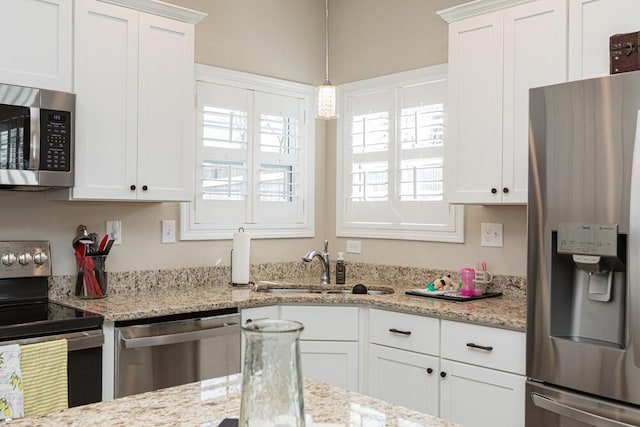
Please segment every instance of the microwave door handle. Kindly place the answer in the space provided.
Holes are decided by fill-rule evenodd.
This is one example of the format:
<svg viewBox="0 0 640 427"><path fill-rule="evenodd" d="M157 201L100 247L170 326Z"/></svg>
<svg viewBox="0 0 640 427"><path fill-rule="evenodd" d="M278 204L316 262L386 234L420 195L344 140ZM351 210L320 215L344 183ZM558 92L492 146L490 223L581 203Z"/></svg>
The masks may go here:
<svg viewBox="0 0 640 427"><path fill-rule="evenodd" d="M131 338L121 337L121 343L123 348L128 349L147 347L152 347L164 345L196 341L209 338L237 333L241 330L238 323L234 322L229 322L217 327L186 332L171 334L147 336L148 337Z"/></svg>
<svg viewBox="0 0 640 427"><path fill-rule="evenodd" d="M41 124L40 117L40 109L38 108L30 107L30 137L29 170L38 170L40 167L40 142L41 132L40 128Z"/></svg>
<svg viewBox="0 0 640 427"><path fill-rule="evenodd" d="M633 425L610 419L605 418L601 416L566 405L550 398L537 393L531 393L531 395L534 405L538 407L554 413L563 417L565 417L593 427L634 427Z"/></svg>

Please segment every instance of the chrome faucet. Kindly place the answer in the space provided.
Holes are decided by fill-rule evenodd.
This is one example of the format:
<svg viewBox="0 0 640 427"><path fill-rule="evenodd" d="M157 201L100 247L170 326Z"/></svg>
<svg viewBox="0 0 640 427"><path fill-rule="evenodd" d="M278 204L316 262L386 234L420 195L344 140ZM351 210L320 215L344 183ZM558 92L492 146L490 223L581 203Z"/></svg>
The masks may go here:
<svg viewBox="0 0 640 427"><path fill-rule="evenodd" d="M322 263L322 268L320 280L321 280L321 284L330 284L330 267L328 247L328 240L324 240L324 249L322 253L317 251L313 250L305 254L302 260L305 262L311 262L314 257L318 257Z"/></svg>

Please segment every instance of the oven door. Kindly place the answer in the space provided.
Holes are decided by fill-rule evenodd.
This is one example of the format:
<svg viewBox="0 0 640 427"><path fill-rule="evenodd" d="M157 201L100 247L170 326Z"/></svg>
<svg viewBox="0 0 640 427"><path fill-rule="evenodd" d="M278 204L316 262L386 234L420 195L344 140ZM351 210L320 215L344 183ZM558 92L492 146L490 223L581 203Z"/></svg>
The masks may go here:
<svg viewBox="0 0 640 427"><path fill-rule="evenodd" d="M67 339L68 355L68 366L67 370L68 384L68 405L72 407L102 401L102 346L104 342L104 336L101 329L52 335L1 342L2 345L14 344L25 345L61 339Z"/></svg>

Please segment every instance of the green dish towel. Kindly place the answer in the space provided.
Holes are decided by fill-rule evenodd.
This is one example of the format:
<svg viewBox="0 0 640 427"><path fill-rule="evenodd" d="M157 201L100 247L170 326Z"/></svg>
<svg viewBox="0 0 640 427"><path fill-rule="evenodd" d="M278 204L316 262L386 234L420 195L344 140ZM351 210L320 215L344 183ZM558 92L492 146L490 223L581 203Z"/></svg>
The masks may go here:
<svg viewBox="0 0 640 427"><path fill-rule="evenodd" d="M68 409L67 375L67 341L63 339L21 346L21 366L24 397L24 415L28 416Z"/></svg>

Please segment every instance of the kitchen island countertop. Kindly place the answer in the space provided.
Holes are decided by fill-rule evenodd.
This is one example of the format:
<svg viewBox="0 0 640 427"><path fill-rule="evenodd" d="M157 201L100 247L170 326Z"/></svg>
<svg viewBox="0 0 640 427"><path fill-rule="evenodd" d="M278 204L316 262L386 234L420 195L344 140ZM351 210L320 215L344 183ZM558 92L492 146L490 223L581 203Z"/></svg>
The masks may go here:
<svg viewBox="0 0 640 427"><path fill-rule="evenodd" d="M524 331L526 326L526 298L522 296L510 295L465 302L454 302L425 297L405 295L405 291L416 287L385 282L368 282L364 283L371 288L377 286L394 288L394 293L377 295L317 293L279 293L257 292L247 287L234 287L230 285L198 285L181 288L162 289L158 291L141 293L132 292L113 294L101 299L81 299L74 297L58 298L58 302L77 308L94 312L104 316L106 321L122 321L140 319L183 313L189 313L227 308L244 308L278 304L303 304L358 305L428 316L457 321L467 322L519 331ZM262 284L290 284L294 286L301 284L301 279L283 279L275 281L262 282ZM356 281L347 283L347 287L355 285Z"/></svg>
<svg viewBox="0 0 640 427"><path fill-rule="evenodd" d="M11 421L7 425L16 426L46 427L53 426L116 426L139 427L186 426L215 427L226 417L237 418L239 414L241 376L237 374L232 376L213 379L78 407L59 412L28 417ZM388 403L353 392L346 391L317 381L305 379L304 386L305 413L312 418L313 423L328 423L340 425L369 425L443 427L455 427L460 425Z"/></svg>

